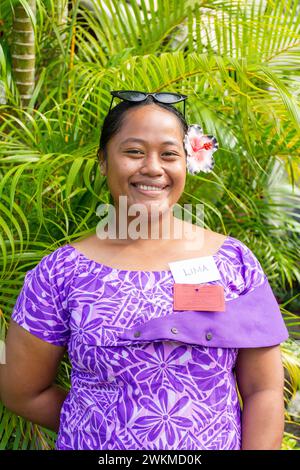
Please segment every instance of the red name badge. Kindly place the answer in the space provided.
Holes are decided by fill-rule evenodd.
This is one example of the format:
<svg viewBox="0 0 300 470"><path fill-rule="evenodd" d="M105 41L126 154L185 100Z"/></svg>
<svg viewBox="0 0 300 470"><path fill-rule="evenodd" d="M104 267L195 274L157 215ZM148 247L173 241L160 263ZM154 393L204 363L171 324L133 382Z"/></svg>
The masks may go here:
<svg viewBox="0 0 300 470"><path fill-rule="evenodd" d="M225 305L224 290L223 286L219 285L193 284L184 284L174 283L174 292L173 301L174 310L183 310L206 311L225 311Z"/></svg>

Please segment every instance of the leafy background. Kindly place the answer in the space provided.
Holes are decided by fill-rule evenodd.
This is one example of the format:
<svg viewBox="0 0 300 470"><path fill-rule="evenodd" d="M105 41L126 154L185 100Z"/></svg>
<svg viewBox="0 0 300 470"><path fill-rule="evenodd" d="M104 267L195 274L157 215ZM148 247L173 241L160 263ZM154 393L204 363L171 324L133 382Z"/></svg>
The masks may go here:
<svg viewBox="0 0 300 470"><path fill-rule="evenodd" d="M201 1L197 0L91 0L87 1L45 0L1 0L0 13L0 269L1 273L0 314L3 338L26 271L34 267L42 257L63 244L93 232L98 221L95 209L110 198L105 181L100 175L96 156L102 121L108 110L111 89L129 89L180 92L189 95L186 112L188 123L201 123L206 132L214 134L219 142L214 171L200 176L188 175L185 190L179 203L204 203L205 226L215 231L233 236L246 243L260 261L279 303L290 337L281 347L285 371L286 427L281 449L299 449L299 415L289 407L299 392L300 375L299 320L299 231L299 122L300 10L298 0ZM56 436L54 432L33 424L10 412L0 403L0 449L53 449ZM66 354L60 366L57 383L69 389L70 365ZM26 19L27 33L20 33L21 18Z"/></svg>

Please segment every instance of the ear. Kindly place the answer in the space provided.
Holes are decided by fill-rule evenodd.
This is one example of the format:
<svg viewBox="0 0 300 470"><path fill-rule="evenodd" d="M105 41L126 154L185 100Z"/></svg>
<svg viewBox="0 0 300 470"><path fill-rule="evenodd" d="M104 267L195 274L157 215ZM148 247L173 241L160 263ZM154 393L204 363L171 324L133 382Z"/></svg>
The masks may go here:
<svg viewBox="0 0 300 470"><path fill-rule="evenodd" d="M97 153L98 157L98 159L100 167L100 171L103 176L106 176L106 172L107 168L106 162L104 158L104 154L103 150L99 149L98 149Z"/></svg>

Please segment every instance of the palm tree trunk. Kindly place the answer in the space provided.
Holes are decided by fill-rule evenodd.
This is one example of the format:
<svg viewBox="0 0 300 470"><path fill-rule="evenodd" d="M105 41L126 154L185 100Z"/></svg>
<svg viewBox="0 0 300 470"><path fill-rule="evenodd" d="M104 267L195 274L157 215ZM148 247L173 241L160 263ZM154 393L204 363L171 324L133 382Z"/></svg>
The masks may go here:
<svg viewBox="0 0 300 470"><path fill-rule="evenodd" d="M57 0L56 3L57 23L58 26L62 27L66 25L67 24L68 16L68 1L66 0ZM66 39L66 33L62 32L60 36L63 43Z"/></svg>
<svg viewBox="0 0 300 470"><path fill-rule="evenodd" d="M21 102L22 107L26 107L31 99L35 84L35 38L34 27L32 23L32 18L29 17L28 13L20 3L14 10L13 33L12 74L20 94ZM31 11L34 19L36 15L36 0L27 0L27 4Z"/></svg>

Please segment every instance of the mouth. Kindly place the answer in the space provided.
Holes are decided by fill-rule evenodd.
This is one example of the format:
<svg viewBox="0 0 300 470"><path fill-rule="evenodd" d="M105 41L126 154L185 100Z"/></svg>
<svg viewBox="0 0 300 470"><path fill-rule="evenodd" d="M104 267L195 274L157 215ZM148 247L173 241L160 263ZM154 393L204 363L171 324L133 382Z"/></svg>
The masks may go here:
<svg viewBox="0 0 300 470"><path fill-rule="evenodd" d="M153 196L158 195L162 193L167 190L170 186L171 185L167 185L161 188L153 186L148 186L135 183L130 183L131 186L136 190L142 194L150 195Z"/></svg>

